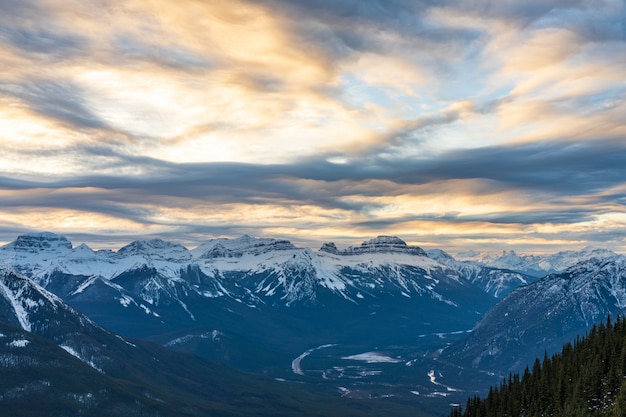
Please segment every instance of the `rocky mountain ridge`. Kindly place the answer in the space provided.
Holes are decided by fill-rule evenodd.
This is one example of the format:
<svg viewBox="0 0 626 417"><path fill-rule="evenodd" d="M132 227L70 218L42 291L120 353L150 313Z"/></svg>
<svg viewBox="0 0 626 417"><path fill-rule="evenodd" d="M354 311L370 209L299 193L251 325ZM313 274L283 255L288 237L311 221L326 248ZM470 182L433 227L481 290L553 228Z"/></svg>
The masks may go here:
<svg viewBox="0 0 626 417"><path fill-rule="evenodd" d="M520 371L545 349L550 354L559 350L562 345L583 334L594 325L606 319L608 315L616 316L626 314L626 257L614 254L608 257L594 258L577 263L563 272L551 274L530 285L518 288L493 307L476 325L468 337L447 348L442 355L442 360L450 360L477 368L497 370L505 375L510 371Z"/></svg>

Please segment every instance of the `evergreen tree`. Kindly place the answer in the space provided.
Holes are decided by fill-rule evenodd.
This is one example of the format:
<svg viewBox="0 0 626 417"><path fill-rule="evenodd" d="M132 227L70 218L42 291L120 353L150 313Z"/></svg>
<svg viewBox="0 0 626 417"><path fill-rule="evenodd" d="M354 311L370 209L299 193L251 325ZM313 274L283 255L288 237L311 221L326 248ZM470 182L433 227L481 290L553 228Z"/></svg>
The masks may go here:
<svg viewBox="0 0 626 417"><path fill-rule="evenodd" d="M548 417L626 417L626 319L620 316L613 322L609 315L605 323L595 324L585 337L576 339L574 344L566 343L561 352L550 357L544 352L543 362L536 358L531 371L527 366L521 376L517 374L511 374L496 387L491 387L486 398L482 400L477 396L468 399L465 410L457 409L450 415L456 417Z"/></svg>

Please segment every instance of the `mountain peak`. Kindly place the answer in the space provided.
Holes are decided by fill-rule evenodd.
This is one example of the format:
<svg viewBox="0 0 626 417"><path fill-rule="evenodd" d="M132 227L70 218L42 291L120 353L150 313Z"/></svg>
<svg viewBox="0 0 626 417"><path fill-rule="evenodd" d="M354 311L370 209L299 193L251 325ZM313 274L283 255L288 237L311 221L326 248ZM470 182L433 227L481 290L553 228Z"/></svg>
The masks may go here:
<svg viewBox="0 0 626 417"><path fill-rule="evenodd" d="M453 257L448 253L445 251L441 249L432 249L427 251L426 251L428 256L431 258L439 261L444 260L450 260L455 261L454 257Z"/></svg>
<svg viewBox="0 0 626 417"><path fill-rule="evenodd" d="M330 242L323 244L319 251L325 252L333 254L338 254L340 253L338 249L335 244L336 243Z"/></svg>
<svg viewBox="0 0 626 417"><path fill-rule="evenodd" d="M342 251L338 250L333 242L325 243L320 249L320 251L341 255L352 255L378 253L401 253L422 256L427 256L426 252L418 246L409 246L400 238L393 236L379 236L363 243L357 247L349 247Z"/></svg>
<svg viewBox="0 0 626 417"><path fill-rule="evenodd" d="M241 257L245 254L250 254L255 255L272 251L276 251L296 249L296 247L288 240L268 238L257 238L245 235L235 239L221 238L210 240L200 245L193 251L196 257L204 259L219 258L237 258Z"/></svg>
<svg viewBox="0 0 626 417"><path fill-rule="evenodd" d="M49 232L40 232L38 233L29 233L18 236L16 240L4 246L4 248L10 248L20 252L44 251L61 249L64 250L72 250L72 243L64 236Z"/></svg>
<svg viewBox="0 0 626 417"><path fill-rule="evenodd" d="M192 256L190 251L185 247L183 245L162 240L162 239L155 238L150 240L139 240L132 242L118 250L117 254L123 256L143 255L153 258L151 259L172 260L177 260L186 261L191 260Z"/></svg>
<svg viewBox="0 0 626 417"><path fill-rule="evenodd" d="M75 254L79 254L91 256L95 254L95 253L89 246L84 243L83 243L73 249Z"/></svg>

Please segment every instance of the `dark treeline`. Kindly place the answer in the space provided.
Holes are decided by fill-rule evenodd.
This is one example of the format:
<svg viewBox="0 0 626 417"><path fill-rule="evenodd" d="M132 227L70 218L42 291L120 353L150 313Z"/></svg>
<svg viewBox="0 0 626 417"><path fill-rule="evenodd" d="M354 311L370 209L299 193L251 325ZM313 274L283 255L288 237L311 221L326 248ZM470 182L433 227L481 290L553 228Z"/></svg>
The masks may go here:
<svg viewBox="0 0 626 417"><path fill-rule="evenodd" d="M545 353L543 361L536 359L531 370L527 366L522 375L510 374L508 380L503 380L499 387L492 387L484 400L477 397L469 398L465 407L452 412L449 417L622 417L626 416L626 318L619 318L612 324L610 316L606 322L592 328L584 338L578 338L574 344L566 343L561 352L549 357Z"/></svg>

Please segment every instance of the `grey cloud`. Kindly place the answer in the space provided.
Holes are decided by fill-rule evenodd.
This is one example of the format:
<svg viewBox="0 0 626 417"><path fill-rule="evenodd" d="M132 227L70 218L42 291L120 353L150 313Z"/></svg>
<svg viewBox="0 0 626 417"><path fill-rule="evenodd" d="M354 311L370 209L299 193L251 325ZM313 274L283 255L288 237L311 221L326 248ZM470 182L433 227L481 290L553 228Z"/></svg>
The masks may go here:
<svg viewBox="0 0 626 417"><path fill-rule="evenodd" d="M493 213L477 216L466 216L456 212L437 214L406 215L387 219L377 219L355 223L356 226L366 229L379 229L383 230L395 226L400 226L406 223L418 221L429 221L462 224L485 222L495 224L519 224L523 225L546 224L574 224L579 222L590 221L598 214L598 210L593 208L558 207L551 209L544 208L539 212L530 210L526 212L516 213Z"/></svg>
<svg viewBox="0 0 626 417"><path fill-rule="evenodd" d="M472 13L479 13L485 16L490 16L496 18L505 19L511 22L516 22L523 26L525 26L551 13L557 13L563 10L569 10L587 7L589 3L584 0L531 0L527 1L509 0L496 1L488 0L465 1L459 5L460 9Z"/></svg>
<svg viewBox="0 0 626 417"><path fill-rule="evenodd" d="M59 22L51 9L37 1L25 0L16 1L8 0L0 0L0 42L29 55L30 59L37 61L37 66L42 62L59 61L85 54L90 48L89 38L77 32L65 22Z"/></svg>
<svg viewBox="0 0 626 417"><path fill-rule="evenodd" d="M606 1L590 2L583 0L554 0L544 1L540 0L524 1L511 0L507 1L479 0L461 3L460 8L471 14L478 13L482 15L505 21L510 25L516 25L521 29L538 29L550 27L563 27L576 33L582 42L599 42L622 41L626 40L626 5L619 1Z"/></svg>
<svg viewBox="0 0 626 417"><path fill-rule="evenodd" d="M133 164L144 167L152 173L149 177L125 178L98 176L68 179L60 182L65 186L94 184L106 185L109 180L112 185L135 181L137 185L147 186L165 183L203 187L220 186L245 186L253 183L252 190L264 181L275 188L267 188L273 192L284 189L282 183L300 179L326 182L349 181L386 180L400 184L425 184L435 181L466 179L480 179L492 181L506 187L536 189L562 195L599 191L626 182L626 175L622 169L626 164L626 144L622 139L608 140L598 140L583 142L549 141L509 146L497 146L450 152L430 159L389 159L372 156L354 160L346 164L334 164L318 158L312 158L291 164L275 164L259 165L240 163L217 163L175 164L148 158L117 154L112 151L105 156L118 156L120 165Z"/></svg>
<svg viewBox="0 0 626 417"><path fill-rule="evenodd" d="M131 60L136 60L154 63L180 70L207 70L215 65L206 58L195 53L182 45L173 44L169 45L155 44L147 43L128 33L126 34L118 34L112 43L114 48L118 53L116 56L125 58Z"/></svg>
<svg viewBox="0 0 626 417"><path fill-rule="evenodd" d="M621 140L599 140L582 143L553 142L486 148L450 153L429 160L388 160L380 158L368 158L346 164L333 164L315 158L288 165L259 165L235 163L175 164L143 157L120 156L120 165L143 166L145 174L134 176L91 175L53 180L28 182L0 177L0 187L10 189L92 187L107 190L107 194L95 193L93 199L107 198L116 204L137 202L166 203L165 197L183 198L179 204L185 205L185 199L219 204L236 203L259 204L275 203L285 205L314 204L325 207L359 211L374 207L366 203L346 203L342 197L353 196L391 195L406 193L405 185L429 185L434 193L438 183L457 180L478 180L483 182L486 193L508 190L521 190L539 200L547 200L557 204L565 197L578 196L590 196L589 204L619 203L625 195L614 194L597 197L597 194L626 183L626 143ZM585 210L568 214L567 202L563 201L563 218L557 218L557 214L545 213L545 218L560 222L568 222L567 216L580 217L589 215ZM536 222L540 217L525 219L496 214L491 221ZM50 203L71 206L82 203L61 198ZM21 204L19 195L14 203L4 200L4 204ZM39 205L46 205L48 197L42 196ZM370 180L384 180L384 184L372 184ZM38 205L36 200L27 203ZM97 205L88 208L97 210Z"/></svg>
<svg viewBox="0 0 626 417"><path fill-rule="evenodd" d="M459 222L483 221L498 224L522 224L526 225L539 224L571 224L593 220L594 216L598 214L596 209L585 208L560 207L555 209L543 209L539 212L535 211L531 211L519 213L499 213L489 214L482 216L465 216L458 218Z"/></svg>
<svg viewBox="0 0 626 417"><path fill-rule="evenodd" d="M284 207L305 205L367 213L376 206L366 197L404 195L411 192L407 186L418 185L428 193L435 194L442 183L463 179L475 179L482 183L481 189L471 191L476 194L519 190L542 207L538 209L531 203L524 211L515 213L496 213L474 216L452 211L443 214L423 213L345 224L362 233L381 233L409 222L420 221L464 224L479 223L529 225L538 224L571 224L593 220L598 215L623 207L626 194L608 190L626 184L626 143L622 140L599 140L585 143L554 142L486 148L463 152L451 152L432 160L387 160L379 158L364 159L346 164L332 164L320 159L303 160L296 164L262 165L230 163L176 164L147 158L118 154L117 165L142 167L145 174L133 176L113 175L78 175L71 178L50 178L29 181L0 176L0 189L14 190L2 198L2 206L12 211L63 208L107 215L149 225L167 226L169 232L159 236L193 246L210 236L237 236L245 233L257 235L262 224L245 220L231 224L204 222L189 224L185 219L169 224L159 224L149 207L187 208L191 206L205 206L207 210L226 204L277 204ZM626 232L616 231L537 233L531 235L538 239L570 239L621 245ZM475 236L453 232L442 237L432 237L432 244L437 245L438 239L467 241L475 238L484 241L501 239L502 235L490 236L487 232ZM111 159L116 152L85 148ZM347 196L361 196L362 203L345 203ZM134 236L121 234L113 240L134 240ZM108 239L85 236L85 240L104 242ZM35 194L28 192L34 189L43 189ZM306 228L314 228L320 225L310 224ZM439 245L448 246L443 240Z"/></svg>
<svg viewBox="0 0 626 417"><path fill-rule="evenodd" d="M47 117L59 120L77 128L87 128L110 129L106 122L101 119L90 110L85 100L85 93L80 86L70 81L55 79L32 79L16 84L0 83L0 93L16 98L24 103L32 110Z"/></svg>
<svg viewBox="0 0 626 417"><path fill-rule="evenodd" d="M546 190L558 194L574 194L598 191L616 185L625 183L626 179L623 168L626 164L626 143L621 139L614 140L593 140L585 142L550 141L514 146L494 147L452 152L445 156L443 163L433 163L432 160L415 173L433 178L478 178L494 180L512 187ZM411 176L400 175L399 181L412 181Z"/></svg>
<svg viewBox="0 0 626 417"><path fill-rule="evenodd" d="M362 180L370 178L385 179L402 184L426 184L431 182L461 179L475 179L488 180L500 185L502 188L538 190L555 193L555 195L575 195L579 193L594 192L624 183L626 179L623 168L626 164L626 144L622 138L610 140L591 140L583 142L572 142L564 140L558 140L508 146L496 146L465 150L453 151L434 157L419 159L390 159L379 157L368 157L351 166L345 165L334 167L329 164L325 166L328 170L311 166L307 172L312 179L333 180L333 176L343 175L353 180Z"/></svg>
<svg viewBox="0 0 626 417"><path fill-rule="evenodd" d="M579 34L581 38L593 42L624 40L626 36L626 6L621 2L590 3L584 0L563 0L501 1L481 0L461 2L439 1L421 1L337 0L333 1L287 0L264 0L267 5L291 17L295 31L335 60L341 60L349 57L351 52L360 51L388 52L390 48L399 48L407 59L414 53L420 54L423 64L452 71L453 62L446 62L442 55L445 48L451 61L457 61L461 56L469 58L478 52L470 46L477 45L480 51L487 36L487 28L473 27L441 27L429 20L428 11L432 9L449 9L471 16L486 17L507 22L508 25L516 25L521 29L528 28L532 25L565 27ZM396 33L404 42L400 45L382 41L380 35L385 33ZM437 50L438 56L428 57L433 51L429 44L447 46Z"/></svg>
<svg viewBox="0 0 626 417"><path fill-rule="evenodd" d="M469 45L485 36L485 32L474 28L441 28L429 21L427 11L433 7L444 7L447 2L427 1L385 1L371 0L365 1L347 0L314 2L307 1L265 0L266 4L290 17L295 35L301 39L301 43L318 49L333 61L340 62L351 58L356 52L372 52L386 54L392 50L401 51L404 58L426 60L431 65L446 66L446 61L430 55L439 45L445 45L450 55L455 58L470 51ZM386 34L394 34L392 42ZM443 54L443 49L439 48L437 54Z"/></svg>
<svg viewBox="0 0 626 417"><path fill-rule="evenodd" d="M85 38L74 33L70 33L63 31L40 27L11 27L3 26L0 30L0 39L3 41L20 50L32 53L43 54L49 58L58 59L68 59L83 54L88 47L88 42Z"/></svg>

